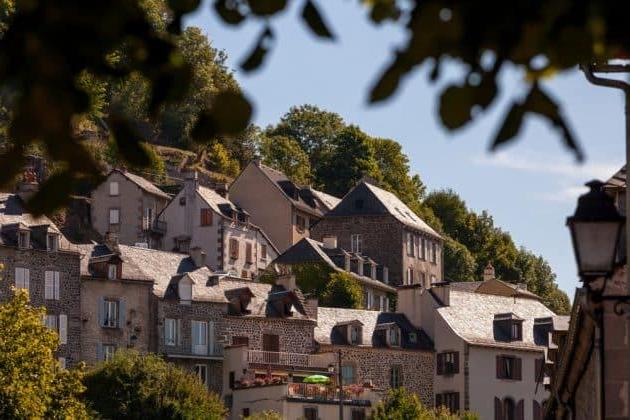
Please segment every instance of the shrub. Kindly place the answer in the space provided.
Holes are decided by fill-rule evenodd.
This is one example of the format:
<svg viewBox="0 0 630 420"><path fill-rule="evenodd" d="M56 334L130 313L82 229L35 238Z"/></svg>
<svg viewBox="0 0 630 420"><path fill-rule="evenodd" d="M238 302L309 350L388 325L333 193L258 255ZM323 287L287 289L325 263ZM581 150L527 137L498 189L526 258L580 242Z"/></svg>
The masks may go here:
<svg viewBox="0 0 630 420"><path fill-rule="evenodd" d="M323 306L358 309L363 308L363 292L361 287L357 280L351 274L344 272L335 272L330 275L330 279L321 296L321 302Z"/></svg>

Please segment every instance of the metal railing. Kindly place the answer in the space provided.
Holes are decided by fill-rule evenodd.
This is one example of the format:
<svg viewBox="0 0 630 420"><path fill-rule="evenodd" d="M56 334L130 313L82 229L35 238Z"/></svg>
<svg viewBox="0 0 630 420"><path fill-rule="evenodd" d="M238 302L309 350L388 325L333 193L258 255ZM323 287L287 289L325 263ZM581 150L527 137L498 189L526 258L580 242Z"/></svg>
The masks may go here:
<svg viewBox="0 0 630 420"><path fill-rule="evenodd" d="M287 389L287 396L291 398L300 398L319 401L339 401L339 389L334 386L313 384L301 383L289 383ZM343 400L359 403L368 401L364 392L354 393L344 389L343 394Z"/></svg>
<svg viewBox="0 0 630 420"><path fill-rule="evenodd" d="M224 356L224 345L221 343L215 343L210 345L206 349L204 346L203 350L199 349L195 350L194 346L191 346L190 353L194 355L207 356Z"/></svg>
<svg viewBox="0 0 630 420"><path fill-rule="evenodd" d="M247 362L249 363L275 365L310 368L327 368L329 364L327 354L305 354L297 353L277 352L253 350L248 350L247 355Z"/></svg>
<svg viewBox="0 0 630 420"><path fill-rule="evenodd" d="M167 224L165 221L157 220L152 220L145 218L143 218L143 229L146 231L150 231L154 233L163 234L165 234L167 229Z"/></svg>

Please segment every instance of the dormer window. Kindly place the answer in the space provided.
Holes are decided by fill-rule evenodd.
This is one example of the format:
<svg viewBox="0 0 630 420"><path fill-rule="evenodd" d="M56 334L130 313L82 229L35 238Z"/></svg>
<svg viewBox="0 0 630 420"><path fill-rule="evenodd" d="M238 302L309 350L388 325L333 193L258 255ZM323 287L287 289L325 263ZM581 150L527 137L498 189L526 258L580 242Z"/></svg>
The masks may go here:
<svg viewBox="0 0 630 420"><path fill-rule="evenodd" d="M522 328L523 320L512 313L506 313L504 314L496 314L494 317L494 336L496 341L522 341Z"/></svg>
<svg viewBox="0 0 630 420"><path fill-rule="evenodd" d="M300 215L296 214L296 227L299 232L304 232L307 226L306 218Z"/></svg>
<svg viewBox="0 0 630 420"><path fill-rule="evenodd" d="M398 327L393 326L389 328L388 335L388 341L390 346L396 347L400 346L400 331Z"/></svg>
<svg viewBox="0 0 630 420"><path fill-rule="evenodd" d="M59 246L59 235L55 233L50 233L48 234L47 235L47 250L52 252L56 252L58 250Z"/></svg>
<svg viewBox="0 0 630 420"><path fill-rule="evenodd" d="M192 281L187 277L185 276L180 279L178 286L178 293L181 304L186 305L190 305L192 300L192 287L193 289Z"/></svg>
<svg viewBox="0 0 630 420"><path fill-rule="evenodd" d="M109 263L107 267L107 276L109 280L113 280L118 278L118 264Z"/></svg>
<svg viewBox="0 0 630 420"><path fill-rule="evenodd" d="M361 327L358 325L354 325L350 327L350 344L354 345L358 345L362 344L362 334Z"/></svg>
<svg viewBox="0 0 630 420"><path fill-rule="evenodd" d="M25 230L22 230L18 232L18 247L21 249L26 249L30 247L30 232Z"/></svg>

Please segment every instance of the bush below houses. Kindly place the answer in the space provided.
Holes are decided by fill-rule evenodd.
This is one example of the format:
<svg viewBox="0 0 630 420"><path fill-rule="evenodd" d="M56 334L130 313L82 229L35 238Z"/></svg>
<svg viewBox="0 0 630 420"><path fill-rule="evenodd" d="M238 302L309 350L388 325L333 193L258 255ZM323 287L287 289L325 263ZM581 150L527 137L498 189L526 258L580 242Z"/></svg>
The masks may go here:
<svg viewBox="0 0 630 420"><path fill-rule="evenodd" d="M468 412L456 413L452 413L447 409L443 407L433 409L424 407L417 395L410 393L404 388L391 389L386 398L377 404L371 416L371 420L406 420L410 419L425 420L480 420L476 414Z"/></svg>

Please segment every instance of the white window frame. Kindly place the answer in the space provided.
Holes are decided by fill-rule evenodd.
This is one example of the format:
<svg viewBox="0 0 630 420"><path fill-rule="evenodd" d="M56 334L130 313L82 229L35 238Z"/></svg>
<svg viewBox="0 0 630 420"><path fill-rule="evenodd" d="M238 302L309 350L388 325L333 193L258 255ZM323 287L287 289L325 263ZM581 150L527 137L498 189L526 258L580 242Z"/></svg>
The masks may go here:
<svg viewBox="0 0 630 420"><path fill-rule="evenodd" d="M391 347L400 347L401 343L400 330L396 327L390 327L388 331L388 341Z"/></svg>
<svg viewBox="0 0 630 420"><path fill-rule="evenodd" d="M119 184L117 181L110 181L109 184L109 195L112 196L118 196L120 195Z"/></svg>
<svg viewBox="0 0 630 420"><path fill-rule="evenodd" d="M59 235L55 233L50 233L48 234L47 235L47 250L51 252L54 252L58 251L59 247Z"/></svg>
<svg viewBox="0 0 630 420"><path fill-rule="evenodd" d="M146 207L145 210L143 219L144 225L144 229L146 230L150 230L153 224L154 220L154 209L151 207Z"/></svg>
<svg viewBox="0 0 630 420"><path fill-rule="evenodd" d="M45 271L45 294L44 298L47 300L60 300L60 273L57 271Z"/></svg>
<svg viewBox="0 0 630 420"><path fill-rule="evenodd" d="M29 291L30 289L30 269L21 267L15 267L15 287L21 289Z"/></svg>
<svg viewBox="0 0 630 420"><path fill-rule="evenodd" d="M407 233L407 255L410 256L414 256L415 254L414 241L414 236L412 233L408 232Z"/></svg>
<svg viewBox="0 0 630 420"><path fill-rule="evenodd" d="M30 248L30 232L26 230L22 230L18 231L18 248L22 249L26 249Z"/></svg>
<svg viewBox="0 0 630 420"><path fill-rule="evenodd" d="M118 265L116 264L108 263L107 266L107 277L109 280L113 280L118 278Z"/></svg>
<svg viewBox="0 0 630 420"><path fill-rule="evenodd" d="M178 320L171 318L165 318L164 323L164 342L165 346L176 346L178 342L178 337L179 333L178 328Z"/></svg>
<svg viewBox="0 0 630 420"><path fill-rule="evenodd" d="M103 326L109 328L118 328L120 319L120 301L113 299L104 299L103 304L104 304L103 313Z"/></svg>
<svg viewBox="0 0 630 420"><path fill-rule="evenodd" d="M108 361L112 359L117 349L117 348L115 344L103 344L102 347L102 351L103 361Z"/></svg>
<svg viewBox="0 0 630 420"><path fill-rule="evenodd" d="M46 314L45 317L45 326L49 329L58 332L58 316L53 314Z"/></svg>
<svg viewBox="0 0 630 420"><path fill-rule="evenodd" d="M112 225L119 225L120 223L120 209L118 208L111 208L110 207L108 217L109 215L109 224Z"/></svg>
<svg viewBox="0 0 630 420"><path fill-rule="evenodd" d="M399 365L393 365L391 366L390 377L390 384L392 388L398 388L402 386L401 380L401 366Z"/></svg>
<svg viewBox="0 0 630 420"><path fill-rule="evenodd" d="M207 355L209 346L208 321L191 320L191 353L199 355Z"/></svg>
<svg viewBox="0 0 630 420"><path fill-rule="evenodd" d="M374 306L374 299L373 291L368 289L366 292L367 296L367 309L372 309Z"/></svg>
<svg viewBox="0 0 630 420"><path fill-rule="evenodd" d="M197 364L194 366L194 370L195 374L204 385L208 385L208 368L206 364Z"/></svg>
<svg viewBox="0 0 630 420"><path fill-rule="evenodd" d="M361 253L362 251L362 234L351 234L351 252L356 253Z"/></svg>

